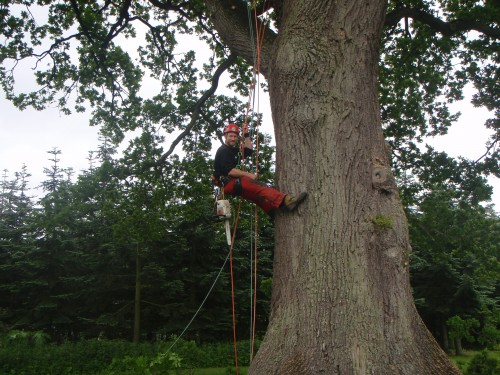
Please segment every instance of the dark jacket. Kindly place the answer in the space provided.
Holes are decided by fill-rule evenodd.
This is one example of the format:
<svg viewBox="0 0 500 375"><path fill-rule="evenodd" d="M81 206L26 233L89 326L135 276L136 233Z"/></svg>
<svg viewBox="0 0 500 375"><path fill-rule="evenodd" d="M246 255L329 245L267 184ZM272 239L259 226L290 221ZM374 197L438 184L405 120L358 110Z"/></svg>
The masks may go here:
<svg viewBox="0 0 500 375"><path fill-rule="evenodd" d="M228 173L234 168L238 167L241 161L241 156L240 149L227 146L228 145L223 144L217 151L215 156L214 165L214 176L219 182L221 177L228 177ZM246 158L253 154L253 150L245 147L243 153L244 151L244 158Z"/></svg>

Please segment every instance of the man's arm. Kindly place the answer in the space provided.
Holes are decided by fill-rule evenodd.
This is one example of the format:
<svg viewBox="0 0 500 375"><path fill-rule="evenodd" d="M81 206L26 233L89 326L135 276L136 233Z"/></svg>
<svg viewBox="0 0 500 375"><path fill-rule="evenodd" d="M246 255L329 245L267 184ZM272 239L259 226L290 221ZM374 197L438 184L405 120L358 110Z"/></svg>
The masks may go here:
<svg viewBox="0 0 500 375"><path fill-rule="evenodd" d="M228 174L231 177L236 178L243 177L247 177L251 179L255 179L258 177L254 174L249 172L243 171L239 169L235 168L234 168L230 170Z"/></svg>
<svg viewBox="0 0 500 375"><path fill-rule="evenodd" d="M248 172L235 168L231 169L228 174L231 177L237 178L242 177L247 177L251 179L256 179L257 177L255 174ZM248 149L253 150L253 144L250 135L248 131L248 125L243 126L244 147Z"/></svg>

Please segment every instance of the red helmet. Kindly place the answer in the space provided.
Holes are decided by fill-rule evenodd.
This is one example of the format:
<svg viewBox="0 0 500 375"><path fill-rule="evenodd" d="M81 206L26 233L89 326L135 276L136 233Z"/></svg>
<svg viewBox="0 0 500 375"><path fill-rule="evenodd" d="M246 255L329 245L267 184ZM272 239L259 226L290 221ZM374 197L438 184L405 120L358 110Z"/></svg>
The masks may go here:
<svg viewBox="0 0 500 375"><path fill-rule="evenodd" d="M239 127L235 124L229 124L225 126L224 129L223 133L225 134L231 132L235 132L233 133L239 134Z"/></svg>

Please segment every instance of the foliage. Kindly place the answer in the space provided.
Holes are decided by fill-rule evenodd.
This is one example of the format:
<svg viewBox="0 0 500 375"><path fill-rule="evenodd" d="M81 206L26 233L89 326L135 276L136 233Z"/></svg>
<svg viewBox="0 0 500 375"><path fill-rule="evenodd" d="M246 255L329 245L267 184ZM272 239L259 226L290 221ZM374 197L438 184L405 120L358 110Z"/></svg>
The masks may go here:
<svg viewBox="0 0 500 375"><path fill-rule="evenodd" d="M477 356L482 353L479 351L467 351L460 355L451 355L450 358L462 372L462 373L466 374L469 365L473 358ZM500 352L496 351L487 351L487 356L500 361Z"/></svg>
<svg viewBox="0 0 500 375"><path fill-rule="evenodd" d="M500 102L497 94L498 86L495 82L498 72L498 47L498 36L486 33L465 33L442 30L436 25L442 21L459 24L478 22L490 26L498 23L491 18L500 15L500 9L495 2L420 1L390 1L382 43L383 48L379 66L379 87L382 121L392 156L394 170L401 188L402 196L407 205L413 205L416 199L428 189L439 187L453 191L455 197L475 203L486 200L491 193L485 178L489 173L499 176L498 149L493 150L498 142L498 109ZM464 87L471 82L476 90L472 101L476 107L483 106L489 109L495 117L487 120L484 126L491 129L491 136L486 145L488 152L475 161L461 157L456 160L428 146L423 147L426 137L444 135L461 114L449 111L449 104L463 98ZM426 16L401 19L396 16L416 12Z"/></svg>
<svg viewBox="0 0 500 375"><path fill-rule="evenodd" d="M147 375L162 374L168 373L169 370L182 368L182 360L180 356L173 352L169 353L160 353L152 359L144 356L137 356L135 357L127 356L121 359L114 358L109 366L105 369L99 372L98 374L103 375L121 374L128 375L143 374Z"/></svg>
<svg viewBox="0 0 500 375"><path fill-rule="evenodd" d="M181 161L175 157L170 163L168 174L153 170L134 177L122 171L141 168L141 154L159 152L145 132L142 138L149 141L132 143L122 160L112 159L113 150L106 144L101 165L84 172L75 183L63 179L61 174L53 170L49 176L50 189L42 199L38 211L24 211L24 206L14 206L9 215L20 224L17 229L23 250L0 253L4 257L12 253L17 261L6 260L0 273L2 323L7 327L44 331L55 341L76 340L82 337L131 338L134 315L134 299L137 276L136 261L140 262L141 298L141 339L180 333L199 306L224 263L226 248L222 225L211 222L210 213L213 197L209 182L210 158L203 151ZM188 337L204 340L224 339L231 328L230 296L227 292L228 272L226 267L202 311L187 333ZM248 317L249 301L247 260L248 238L252 219L241 219L239 232L246 235L238 239L240 252L235 263L239 295L238 314ZM272 229L264 217L259 236L263 244L259 269L263 277L269 277ZM265 329L268 298L259 299L260 330ZM59 165L59 154L51 154L53 164ZM246 320L241 323L241 330L248 333ZM243 212L251 212L253 208L247 205ZM37 233L36 241L31 237L30 232Z"/></svg>
<svg viewBox="0 0 500 375"><path fill-rule="evenodd" d="M447 324L449 328L449 335L451 339L456 339L458 340L465 339L470 342L474 341L471 331L475 328L479 328L479 321L473 318L469 319L463 319L458 316L453 316L447 320Z"/></svg>
<svg viewBox="0 0 500 375"><path fill-rule="evenodd" d="M50 338L46 333L40 331L34 332L18 331L14 330L7 333L7 344L12 344L16 342L27 343L34 346L41 346L48 342Z"/></svg>
<svg viewBox="0 0 500 375"><path fill-rule="evenodd" d="M0 372L5 373L33 373L48 374L52 373L65 374L74 373L95 374L110 364L113 358L121 358L127 356L153 355L155 349L153 345L148 344L137 346L121 341L83 340L72 343L67 343L59 345L47 344L35 346L25 341L9 341L8 337L1 337L0 360L1 365Z"/></svg>
<svg viewBox="0 0 500 375"><path fill-rule="evenodd" d="M80 340L76 342L67 342L57 345L47 343L35 345L28 340L20 339L19 333L15 333L17 340L12 340L9 334L0 336L0 372L6 374L10 373L71 374L151 374L165 373L168 369L176 369L184 371L195 368L224 367L234 365L233 343L223 343L196 345L193 341L179 340L175 346L171 347L172 341L163 342L134 344L121 340ZM242 366L248 365L248 354L249 345L248 341L241 341L238 346Z"/></svg>
<svg viewBox="0 0 500 375"><path fill-rule="evenodd" d="M55 102L64 113L92 110L92 124L101 126L103 133L115 144L124 139L126 133L148 126L153 127L164 137L176 131L190 130L197 137L183 142L185 152L197 147L207 148L220 133L221 126L229 119L243 122L244 104L234 95L212 95L202 100L202 88L212 83L217 67L224 67L229 73L227 87L243 96L248 95L252 74L242 57L225 66L231 52L211 28L204 2L194 1L151 5L147 2L72 2L62 5L55 1L17 0L3 3L0 31L5 40L0 49L0 81L8 99L21 109L31 106L39 110ZM488 200L492 192L484 176L500 173L497 143L499 127L498 66L498 23L500 9L496 1L419 1L388 1L386 24L382 39L378 81L382 120L403 197L410 204L433 183L446 184L458 196L476 202ZM474 88L473 105L491 110L492 117L483 125L492 131L484 156L477 160L455 159L425 146L425 137L445 134L460 115L449 111L449 104L463 98L463 90L469 82ZM30 68L34 69L37 88L30 92L17 93L15 78ZM272 24L279 13L279 7L269 12Z"/></svg>
<svg viewBox="0 0 500 375"><path fill-rule="evenodd" d="M393 219L389 216L383 215L378 215L373 219L373 223L377 229L382 230L386 230L392 228L393 223Z"/></svg>
<svg viewBox="0 0 500 375"><path fill-rule="evenodd" d="M480 334L478 338L478 342L486 348L492 351L500 342L500 331L495 324L491 321L486 321Z"/></svg>
<svg viewBox="0 0 500 375"><path fill-rule="evenodd" d="M469 364L465 373L467 375L494 375L499 373L500 369L500 362L496 359L489 356L487 351L482 351L482 352L474 356Z"/></svg>
<svg viewBox="0 0 500 375"><path fill-rule="evenodd" d="M414 296L418 310L431 331L440 341L444 348L448 349L447 339L444 335L445 321L457 315L465 319L475 318L482 327L496 325L498 314L498 282L500 275L498 226L500 221L497 216L481 206L472 206L468 203L454 199L452 191L436 189L423 197L418 206L408 211L410 234L413 250L411 261L411 281L413 286ZM475 338L482 328L478 328L474 333Z"/></svg>

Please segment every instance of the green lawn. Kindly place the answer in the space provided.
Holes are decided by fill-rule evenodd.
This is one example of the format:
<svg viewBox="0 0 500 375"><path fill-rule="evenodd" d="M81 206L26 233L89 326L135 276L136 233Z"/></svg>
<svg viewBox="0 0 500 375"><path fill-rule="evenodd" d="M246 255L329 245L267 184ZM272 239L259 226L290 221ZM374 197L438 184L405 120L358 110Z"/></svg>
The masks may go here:
<svg viewBox="0 0 500 375"><path fill-rule="evenodd" d="M188 370L184 370L177 373L175 372L171 372L172 375L233 375L237 373L233 370L232 372L229 372L227 368L206 368L204 369L194 369L190 371ZM239 370L238 375L247 375L248 369L247 367L239 367Z"/></svg>
<svg viewBox="0 0 500 375"><path fill-rule="evenodd" d="M237 372L230 372L225 368L209 368L205 369L197 369L193 375L225 375L234 374ZM239 367L239 375L247 375L247 368L243 368Z"/></svg>
<svg viewBox="0 0 500 375"><path fill-rule="evenodd" d="M203 369L195 369L191 372L185 369L184 372L179 372L179 375L232 375L236 374L234 370L231 372L226 368L207 368ZM469 363L474 356L480 352L478 351L464 351L464 355L460 356L450 356L450 358L459 368L462 372L465 371ZM489 351L489 355L494 358L500 361L500 351ZM239 375L247 375L248 367L239 367ZM172 375L177 375L177 373L172 373Z"/></svg>

